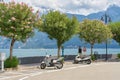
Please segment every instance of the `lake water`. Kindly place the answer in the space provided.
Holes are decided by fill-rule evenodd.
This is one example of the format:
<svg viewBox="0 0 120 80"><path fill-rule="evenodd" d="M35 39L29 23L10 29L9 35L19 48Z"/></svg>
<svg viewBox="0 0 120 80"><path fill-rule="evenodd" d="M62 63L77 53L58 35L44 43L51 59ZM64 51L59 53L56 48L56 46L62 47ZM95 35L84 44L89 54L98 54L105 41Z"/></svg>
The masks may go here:
<svg viewBox="0 0 120 80"><path fill-rule="evenodd" d="M14 49L13 51L13 55L19 57L27 57L40 56L45 56L46 54L57 55L57 49ZM77 55L78 51L78 49L64 49L64 54L67 55ZM108 54L115 54L120 53L120 49L119 48L117 49L109 48L108 50ZM97 48L92 50L95 52L96 51L100 54L105 54L106 53L106 49ZM9 55L9 49L0 49L0 52L6 53L7 58ZM86 54L90 54L90 49L87 49L87 50Z"/></svg>

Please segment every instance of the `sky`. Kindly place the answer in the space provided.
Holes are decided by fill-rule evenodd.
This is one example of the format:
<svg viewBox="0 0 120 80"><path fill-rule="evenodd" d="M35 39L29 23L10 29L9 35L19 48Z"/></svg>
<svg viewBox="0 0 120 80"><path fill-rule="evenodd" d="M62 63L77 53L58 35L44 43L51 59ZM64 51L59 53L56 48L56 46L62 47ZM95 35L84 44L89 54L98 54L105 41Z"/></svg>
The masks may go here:
<svg viewBox="0 0 120 80"><path fill-rule="evenodd" d="M114 4L120 6L120 0L3 0L7 2L11 1L20 2L24 2L33 7L35 11L36 10L40 9L38 10L42 12L42 13L49 10L58 10L64 13L78 14L87 15L91 13L95 13L101 11L106 10L109 5L113 5Z"/></svg>

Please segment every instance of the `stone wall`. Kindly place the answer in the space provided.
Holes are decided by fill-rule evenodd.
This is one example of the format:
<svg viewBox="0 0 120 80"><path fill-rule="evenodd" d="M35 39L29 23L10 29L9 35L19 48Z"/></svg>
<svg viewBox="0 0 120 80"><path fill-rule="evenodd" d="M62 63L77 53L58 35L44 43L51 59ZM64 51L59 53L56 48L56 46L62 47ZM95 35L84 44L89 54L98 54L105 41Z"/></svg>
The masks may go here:
<svg viewBox="0 0 120 80"><path fill-rule="evenodd" d="M26 64L39 63L44 59L44 56L38 56L34 57L27 57L19 58L19 64Z"/></svg>
<svg viewBox="0 0 120 80"><path fill-rule="evenodd" d="M26 64L39 63L43 61L45 57L46 56L38 56L34 57L27 57L19 58L19 63L22 64ZM64 60L74 60L76 55L65 55L64 58ZM58 58L55 56L51 56L54 58L52 59Z"/></svg>
<svg viewBox="0 0 120 80"><path fill-rule="evenodd" d="M38 56L34 57L27 57L19 58L20 65L21 64L28 64L37 63L41 63L44 59L45 56ZM64 58L65 61L70 60L74 60L76 55L65 55ZM96 55L98 60L105 60L106 56L106 54L98 54ZM111 57L116 55L108 54L108 60L112 59L114 57ZM58 57L54 56L52 57L56 58ZM116 58L115 56L114 58Z"/></svg>

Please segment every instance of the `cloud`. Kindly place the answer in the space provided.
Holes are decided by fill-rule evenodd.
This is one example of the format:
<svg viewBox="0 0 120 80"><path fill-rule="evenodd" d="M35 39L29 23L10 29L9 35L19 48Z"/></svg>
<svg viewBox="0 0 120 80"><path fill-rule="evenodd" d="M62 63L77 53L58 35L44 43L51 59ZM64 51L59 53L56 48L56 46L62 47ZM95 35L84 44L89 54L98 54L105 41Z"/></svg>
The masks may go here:
<svg viewBox="0 0 120 80"><path fill-rule="evenodd" d="M34 7L36 9L34 10L39 9L40 9L41 13L42 12L46 10L58 10L65 13L81 14L87 15L91 13L97 12L103 10L105 10L109 5L113 4L120 5L120 0L16 0L14 1L21 2L25 2L30 5Z"/></svg>

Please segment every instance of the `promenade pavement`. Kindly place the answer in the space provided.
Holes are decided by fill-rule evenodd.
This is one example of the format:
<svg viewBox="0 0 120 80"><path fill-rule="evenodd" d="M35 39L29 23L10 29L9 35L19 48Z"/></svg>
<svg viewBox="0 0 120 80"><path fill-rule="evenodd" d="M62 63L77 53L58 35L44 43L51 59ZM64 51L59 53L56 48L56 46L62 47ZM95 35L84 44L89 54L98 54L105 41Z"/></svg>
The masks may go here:
<svg viewBox="0 0 120 80"><path fill-rule="evenodd" d="M47 69L42 70L38 68L39 64L34 64L24 65L20 65L18 70L16 71L17 70L10 71L6 71L2 73L0 73L0 80L36 80L34 79L39 80L120 80L120 68L119 70L120 66L120 62L96 62L89 65L83 64L72 64L72 62L65 62L63 69L45 68Z"/></svg>

